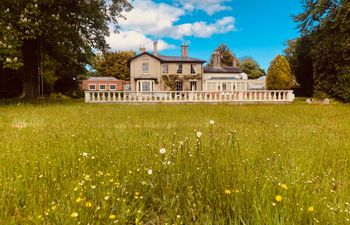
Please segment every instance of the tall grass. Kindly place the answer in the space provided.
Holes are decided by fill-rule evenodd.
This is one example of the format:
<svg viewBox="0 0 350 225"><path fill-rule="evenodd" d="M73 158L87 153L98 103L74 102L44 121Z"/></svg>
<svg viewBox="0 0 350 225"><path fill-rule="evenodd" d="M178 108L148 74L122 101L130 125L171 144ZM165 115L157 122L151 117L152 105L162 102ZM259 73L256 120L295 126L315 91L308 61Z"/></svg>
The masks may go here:
<svg viewBox="0 0 350 225"><path fill-rule="evenodd" d="M49 103L0 106L0 224L350 224L350 107L345 105L317 106L302 105L258 106L204 105L146 105L142 106L118 105L91 105L79 103L56 104Z"/></svg>

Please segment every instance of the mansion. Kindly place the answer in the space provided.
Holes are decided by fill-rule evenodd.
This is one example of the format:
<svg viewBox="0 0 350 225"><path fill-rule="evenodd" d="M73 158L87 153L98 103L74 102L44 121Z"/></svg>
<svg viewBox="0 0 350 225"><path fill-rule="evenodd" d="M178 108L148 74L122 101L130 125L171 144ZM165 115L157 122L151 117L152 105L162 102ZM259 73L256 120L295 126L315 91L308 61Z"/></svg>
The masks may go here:
<svg viewBox="0 0 350 225"><path fill-rule="evenodd" d="M181 47L181 56L165 56L158 54L157 41L154 41L154 49L153 53L147 52L145 48L140 48L140 53L134 57L129 61L130 71L130 88L132 92L150 92L173 91L179 92L200 91L216 91L220 92L233 91L260 90L265 89L265 80L248 80L247 74L243 73L237 66L237 60L235 57L232 67L221 66L221 55L216 51L213 56L213 66L204 66L205 60L189 57L188 52L188 45L184 44Z"/></svg>

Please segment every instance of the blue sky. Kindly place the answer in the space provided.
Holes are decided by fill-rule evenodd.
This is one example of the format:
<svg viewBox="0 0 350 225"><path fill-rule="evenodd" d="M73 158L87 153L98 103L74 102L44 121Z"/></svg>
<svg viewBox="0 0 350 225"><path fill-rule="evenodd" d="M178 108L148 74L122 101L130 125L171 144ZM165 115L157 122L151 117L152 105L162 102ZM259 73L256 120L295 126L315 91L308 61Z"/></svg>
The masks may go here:
<svg viewBox="0 0 350 225"><path fill-rule="evenodd" d="M148 50L152 52L152 40L159 39L159 48L164 55L180 55L180 46L183 41L190 43L189 56L208 60L214 49L221 43L227 44L237 57L251 56L258 61L262 68L267 69L271 60L277 55L282 53L285 41L299 36L295 23L292 19L292 15L302 11L301 0L185 0L133 0L134 10L126 14L127 20L120 20L121 29L119 34L112 34L107 39L113 50L137 50L140 45L145 45Z"/></svg>

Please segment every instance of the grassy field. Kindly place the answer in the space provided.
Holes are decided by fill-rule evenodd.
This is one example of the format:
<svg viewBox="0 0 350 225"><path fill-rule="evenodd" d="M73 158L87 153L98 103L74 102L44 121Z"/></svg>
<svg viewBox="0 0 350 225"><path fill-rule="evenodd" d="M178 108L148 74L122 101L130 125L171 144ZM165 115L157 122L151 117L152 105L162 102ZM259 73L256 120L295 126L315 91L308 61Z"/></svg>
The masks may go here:
<svg viewBox="0 0 350 225"><path fill-rule="evenodd" d="M0 224L182 224L350 224L350 106L341 104L328 106L296 104L290 105L233 106L226 105L91 105L77 102L7 105L0 106Z"/></svg>

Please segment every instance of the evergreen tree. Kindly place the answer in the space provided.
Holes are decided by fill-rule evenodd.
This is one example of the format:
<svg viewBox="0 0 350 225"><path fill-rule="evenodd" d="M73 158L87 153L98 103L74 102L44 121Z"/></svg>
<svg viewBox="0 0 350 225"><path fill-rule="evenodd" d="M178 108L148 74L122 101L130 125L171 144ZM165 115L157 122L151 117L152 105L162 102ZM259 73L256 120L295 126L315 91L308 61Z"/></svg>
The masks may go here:
<svg viewBox="0 0 350 225"><path fill-rule="evenodd" d="M229 48L226 44L222 43L216 48L214 52L216 51L220 53L221 57L221 66L233 66L233 60L235 57L231 50ZM213 65L213 56L212 54L210 61L208 65L211 66ZM238 61L237 59L237 63L239 63Z"/></svg>
<svg viewBox="0 0 350 225"><path fill-rule="evenodd" d="M240 60L240 68L244 73L248 74L248 78L251 79L256 79L266 75L265 71L261 68L260 67L258 63L251 57L244 57L244 58Z"/></svg>
<svg viewBox="0 0 350 225"><path fill-rule="evenodd" d="M280 55L279 55L275 57L275 58L271 63L268 72L266 80L267 89L272 90L287 90L291 88L292 84L292 78L291 69L287 60L284 56Z"/></svg>
<svg viewBox="0 0 350 225"><path fill-rule="evenodd" d="M126 0L96 0L92 1L64 0L57 1L53 0L2 0L0 3L0 66L7 69L16 70L22 79L26 96L30 98L36 97L37 91L38 68L42 57L46 54L56 61L59 66L67 71L72 68L80 70L89 62L93 54L92 49L98 49L104 51L108 48L104 37L109 35L108 23L114 23L118 29L117 19L123 16L120 14L125 10L130 10L132 5Z"/></svg>

